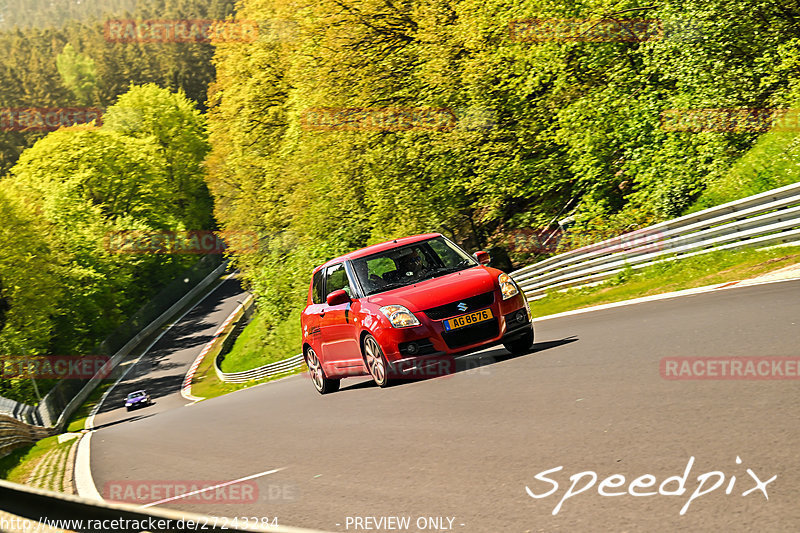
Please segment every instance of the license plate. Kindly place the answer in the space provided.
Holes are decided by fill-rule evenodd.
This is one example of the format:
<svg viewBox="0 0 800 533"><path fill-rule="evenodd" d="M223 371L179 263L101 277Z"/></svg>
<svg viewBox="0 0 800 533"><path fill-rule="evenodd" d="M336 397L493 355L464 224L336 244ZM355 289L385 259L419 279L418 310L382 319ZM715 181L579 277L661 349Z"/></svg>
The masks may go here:
<svg viewBox="0 0 800 533"><path fill-rule="evenodd" d="M482 310L470 313L449 319L443 322L445 330L449 331L481 322L492 319L493 315L491 309L487 308Z"/></svg>

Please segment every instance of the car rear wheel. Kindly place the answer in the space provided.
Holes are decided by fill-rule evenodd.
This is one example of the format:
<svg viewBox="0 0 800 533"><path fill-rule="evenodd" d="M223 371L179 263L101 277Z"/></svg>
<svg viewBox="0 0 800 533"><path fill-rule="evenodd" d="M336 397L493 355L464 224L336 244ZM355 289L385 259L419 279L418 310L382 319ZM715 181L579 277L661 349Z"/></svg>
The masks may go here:
<svg viewBox="0 0 800 533"><path fill-rule="evenodd" d="M341 380L337 379L331 379L326 377L320 362L313 348L309 347L306 352L306 360L309 370L309 374L315 387L320 394L326 394L335 392L339 389Z"/></svg>
<svg viewBox="0 0 800 533"><path fill-rule="evenodd" d="M529 352L533 344L534 336L533 328L531 327L525 334L518 338L503 344L505 348L514 355L521 355Z"/></svg>
<svg viewBox="0 0 800 533"><path fill-rule="evenodd" d="M389 377L390 369L382 350L376 339L371 335L367 335L364 339L364 356L366 364L370 374L375 382L380 387L386 387L390 385L391 381Z"/></svg>

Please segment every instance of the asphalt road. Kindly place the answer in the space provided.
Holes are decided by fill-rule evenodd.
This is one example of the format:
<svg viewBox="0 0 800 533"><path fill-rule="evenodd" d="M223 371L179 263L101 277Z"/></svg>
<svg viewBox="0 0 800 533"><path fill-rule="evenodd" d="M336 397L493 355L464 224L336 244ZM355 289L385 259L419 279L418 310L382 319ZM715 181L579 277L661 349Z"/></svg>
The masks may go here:
<svg viewBox="0 0 800 533"><path fill-rule="evenodd" d="M94 427L100 429L145 419L159 413L191 404L179 394L186 373L203 348L211 339L219 326L247 296L234 276L214 286L213 291L166 332L113 389L103 403L95 417ZM123 405L127 394L143 388L150 394L153 406L127 412Z"/></svg>
<svg viewBox="0 0 800 533"><path fill-rule="evenodd" d="M130 417L119 409L104 411L97 419L102 428L92 438L92 474L101 493L106 483L142 483L220 482L280 469L249 481L258 485L258 501L240 504L230 493L206 502L170 501L163 506L225 516L276 517L281 524L335 531L392 531L369 521L355 528L355 517L410 517L410 531L517 532L536 531L795 531L800 529L799 381L671 381L660 377L660 358L675 356L800 356L800 281L731 289L593 312L536 323L536 348L528 355L512 358L500 347L460 359L461 371L446 377L405 383L381 391L364 378L346 380L340 393L318 396L307 377L298 376L185 407L178 394L179 374L142 373L129 386L158 390L155 406ZM183 364L191 358L187 350L201 345L234 297L233 291L208 314L199 309L173 344L159 349L162 364ZM626 476L621 490L605 486L605 492L625 491L633 479L646 474L655 475L657 488L667 477L683 475L690 457L695 457L682 496L602 496L596 491L601 480L615 473ZM552 514L570 485L569 475L587 471L598 473L596 485L566 500L556 515ZM697 476L717 470L725 477L719 489L694 499L683 517L680 512L700 483ZM525 488L540 496L554 487L534 476L560 466L564 469L545 475L559 484L552 495L534 500ZM766 487L768 501L759 490L741 496L755 484L748 468L763 482L777 475ZM442 525L419 527L418 517L446 517ZM719 477L710 476L701 490L709 489ZM724 493L735 475L731 494ZM589 473L576 486L585 486Z"/></svg>

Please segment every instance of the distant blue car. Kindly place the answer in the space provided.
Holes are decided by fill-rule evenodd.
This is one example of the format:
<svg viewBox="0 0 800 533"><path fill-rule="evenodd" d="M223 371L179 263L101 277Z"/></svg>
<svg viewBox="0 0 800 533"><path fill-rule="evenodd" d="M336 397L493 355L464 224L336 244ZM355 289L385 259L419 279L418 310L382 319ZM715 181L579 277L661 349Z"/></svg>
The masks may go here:
<svg viewBox="0 0 800 533"><path fill-rule="evenodd" d="M130 411L135 408L143 407L148 406L152 404L150 397L144 390L141 390L129 393L125 401L125 406L128 411Z"/></svg>

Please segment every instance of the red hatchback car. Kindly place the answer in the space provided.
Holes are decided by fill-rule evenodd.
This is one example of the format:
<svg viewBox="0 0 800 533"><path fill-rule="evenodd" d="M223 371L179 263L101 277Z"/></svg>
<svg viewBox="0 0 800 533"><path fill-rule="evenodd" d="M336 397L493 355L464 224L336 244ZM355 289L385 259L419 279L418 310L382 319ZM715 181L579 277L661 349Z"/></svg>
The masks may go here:
<svg viewBox="0 0 800 533"><path fill-rule="evenodd" d="M490 258L487 252L477 252L474 258L440 234L425 234L395 240L361 249L332 260L314 269L306 307L302 314L303 353L315 388L322 394L337 391L342 377L370 375L379 386L385 387L395 378L409 376L432 361L502 343L512 354L524 353L532 347L534 336L529 307L520 289L508 274L486 265Z"/></svg>

